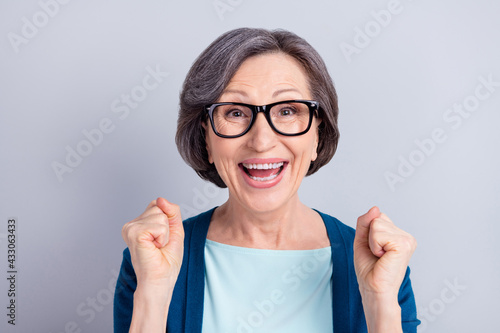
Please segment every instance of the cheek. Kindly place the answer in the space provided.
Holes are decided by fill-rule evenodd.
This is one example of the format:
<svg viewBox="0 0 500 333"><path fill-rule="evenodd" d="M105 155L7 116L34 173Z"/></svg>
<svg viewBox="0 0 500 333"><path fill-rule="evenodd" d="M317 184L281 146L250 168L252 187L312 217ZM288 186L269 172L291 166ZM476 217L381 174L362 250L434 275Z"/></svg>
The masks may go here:
<svg viewBox="0 0 500 333"><path fill-rule="evenodd" d="M234 156L236 152L233 146L234 142L224 139L217 137L211 132L206 139L206 148L207 150L209 163L214 164L219 172L227 169L231 164Z"/></svg>
<svg viewBox="0 0 500 333"><path fill-rule="evenodd" d="M290 150L294 156L296 160L300 165L300 168L304 168L304 169L308 170L310 163L316 160L318 155L317 152L318 141L310 137L305 141L293 143L288 146Z"/></svg>

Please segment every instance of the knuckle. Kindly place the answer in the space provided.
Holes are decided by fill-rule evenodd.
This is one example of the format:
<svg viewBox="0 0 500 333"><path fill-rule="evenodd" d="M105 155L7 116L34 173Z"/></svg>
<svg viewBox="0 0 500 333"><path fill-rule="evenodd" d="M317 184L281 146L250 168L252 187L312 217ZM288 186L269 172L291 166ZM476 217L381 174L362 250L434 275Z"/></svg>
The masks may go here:
<svg viewBox="0 0 500 333"><path fill-rule="evenodd" d="M137 226L138 222L130 222L126 224L125 225L122 229L123 231L126 235L130 235L134 233L134 232L137 228Z"/></svg>
<svg viewBox="0 0 500 333"><path fill-rule="evenodd" d="M391 222L392 224L392 220L386 215L387 214L381 213L380 218L386 220L387 222Z"/></svg>
<svg viewBox="0 0 500 333"><path fill-rule="evenodd" d="M164 212L157 206L154 206L152 207L148 210L149 213L154 214L159 214Z"/></svg>
<svg viewBox="0 0 500 333"><path fill-rule="evenodd" d="M129 229L130 229L130 227L133 222L128 222L124 224L122 228L122 235L127 234Z"/></svg>
<svg viewBox="0 0 500 333"><path fill-rule="evenodd" d="M133 221L126 223L122 228L122 236L126 243L129 245L130 241L135 238L137 227L139 223L135 221Z"/></svg>
<svg viewBox="0 0 500 333"><path fill-rule="evenodd" d="M123 239L126 240L127 238L126 239L127 231L128 227L126 223L122 228L121 233Z"/></svg>
<svg viewBox="0 0 500 333"><path fill-rule="evenodd" d="M412 252L415 250L416 246L416 241L414 237L408 234L406 234L401 243L408 252Z"/></svg>
<svg viewBox="0 0 500 333"><path fill-rule="evenodd" d="M379 218L375 218L371 223L370 228L371 229L375 232L382 231L384 228L384 221Z"/></svg>
<svg viewBox="0 0 500 333"><path fill-rule="evenodd" d="M152 207L156 206L157 203L156 200L157 199L153 200L147 205L146 210L147 210Z"/></svg>
<svg viewBox="0 0 500 333"><path fill-rule="evenodd" d="M148 219L151 221L149 222L154 222L163 224L168 223L168 217L165 213L161 212L156 212L158 213L149 216Z"/></svg>
<svg viewBox="0 0 500 333"><path fill-rule="evenodd" d="M410 235L410 239L413 251L414 250L417 248L418 244L416 238L414 236Z"/></svg>

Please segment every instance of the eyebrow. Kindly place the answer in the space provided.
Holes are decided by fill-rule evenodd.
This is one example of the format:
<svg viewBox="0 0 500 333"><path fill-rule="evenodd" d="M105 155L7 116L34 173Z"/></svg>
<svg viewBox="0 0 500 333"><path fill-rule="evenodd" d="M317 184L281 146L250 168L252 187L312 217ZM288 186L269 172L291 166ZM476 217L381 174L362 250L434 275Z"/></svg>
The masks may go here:
<svg viewBox="0 0 500 333"><path fill-rule="evenodd" d="M232 89L228 89L223 91L223 94L230 93L234 93L242 95L246 97L248 96L244 91Z"/></svg>
<svg viewBox="0 0 500 333"><path fill-rule="evenodd" d="M290 92L296 92L300 93L301 92L297 89L293 88L288 88L284 89L281 89L274 92L272 96L273 98L283 93Z"/></svg>
<svg viewBox="0 0 500 333"><path fill-rule="evenodd" d="M288 88L284 89L280 89L275 91L272 96L274 98L279 95L288 92L296 92L300 93L301 92L297 89L293 88ZM234 93L239 94L243 96L248 97L247 93L241 90L232 89L228 89L223 92L224 94L227 93Z"/></svg>

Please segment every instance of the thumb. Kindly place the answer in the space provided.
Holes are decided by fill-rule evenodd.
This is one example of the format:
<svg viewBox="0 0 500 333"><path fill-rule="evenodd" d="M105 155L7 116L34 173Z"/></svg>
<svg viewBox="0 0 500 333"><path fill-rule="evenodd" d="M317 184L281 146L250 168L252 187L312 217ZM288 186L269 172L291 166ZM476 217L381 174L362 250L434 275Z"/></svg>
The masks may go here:
<svg viewBox="0 0 500 333"><path fill-rule="evenodd" d="M161 197L156 199L156 205L167 215L169 226L170 242L173 237L179 238L183 239L184 231L183 227L181 214L179 206L172 203Z"/></svg>
<svg viewBox="0 0 500 333"><path fill-rule="evenodd" d="M358 217L355 237L355 241L354 239L355 244L361 242L368 242L369 231L372 220L380 216L380 211L377 206L373 206L368 212Z"/></svg>
<svg viewBox="0 0 500 333"><path fill-rule="evenodd" d="M169 224L175 223L182 222L181 214L180 210L178 206L168 201L164 198L160 197L156 200L156 205L167 215Z"/></svg>

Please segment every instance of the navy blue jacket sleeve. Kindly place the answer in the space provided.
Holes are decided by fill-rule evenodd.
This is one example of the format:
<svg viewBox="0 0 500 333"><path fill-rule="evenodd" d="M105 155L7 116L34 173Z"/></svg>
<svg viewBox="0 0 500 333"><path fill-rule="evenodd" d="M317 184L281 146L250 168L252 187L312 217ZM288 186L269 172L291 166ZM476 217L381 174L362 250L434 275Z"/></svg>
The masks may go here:
<svg viewBox="0 0 500 333"><path fill-rule="evenodd" d="M399 303L401 307L402 327L404 333L417 333L417 327L420 323L420 320L417 319L417 313L415 300L413 291L411 285L410 276L410 268L408 267L403 281L399 291L398 298Z"/></svg>
<svg viewBox="0 0 500 333"><path fill-rule="evenodd" d="M123 252L123 259L115 290L113 315L114 325L114 333L128 333L130 326L132 317L133 305L133 295L137 286L136 276L132 264L129 250L127 247Z"/></svg>

